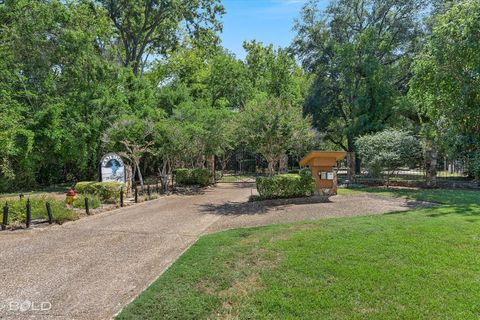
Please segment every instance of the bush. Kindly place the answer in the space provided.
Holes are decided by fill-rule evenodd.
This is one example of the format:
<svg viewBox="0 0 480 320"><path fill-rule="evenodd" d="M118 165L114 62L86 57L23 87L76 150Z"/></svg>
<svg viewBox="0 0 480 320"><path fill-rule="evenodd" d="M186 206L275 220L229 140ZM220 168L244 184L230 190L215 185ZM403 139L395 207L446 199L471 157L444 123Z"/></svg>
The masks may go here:
<svg viewBox="0 0 480 320"><path fill-rule="evenodd" d="M175 179L176 183L185 185L189 185L194 184L193 179L191 173L191 169L181 168L183 169L177 169L175 172Z"/></svg>
<svg viewBox="0 0 480 320"><path fill-rule="evenodd" d="M208 186L210 183L210 179L211 175L209 170L207 169L193 169L192 172L192 178L195 183L201 186Z"/></svg>
<svg viewBox="0 0 480 320"><path fill-rule="evenodd" d="M89 194L97 195L102 201L109 200L115 200L119 199L121 190L124 186L124 183L112 182L78 182L75 187L76 192L83 195Z"/></svg>
<svg viewBox="0 0 480 320"><path fill-rule="evenodd" d="M59 224L69 220L76 220L78 217L78 213L67 207L66 203L47 196L42 196L38 197L30 198L31 214L31 220L42 219L47 219L48 217L46 207L46 203L49 202L51 206L53 218ZM25 223L26 219L26 209L27 199L23 198L22 200L17 198L13 199L5 199L9 206L8 224L14 222L21 223Z"/></svg>
<svg viewBox="0 0 480 320"><path fill-rule="evenodd" d="M209 169L189 169L183 168L181 169L177 169L175 173L175 179L178 184L187 185L193 185L208 186L210 183L210 179L211 175Z"/></svg>
<svg viewBox="0 0 480 320"><path fill-rule="evenodd" d="M388 186L391 175L396 171L403 167L413 168L421 163L422 157L422 150L420 142L416 137L404 131L390 129L377 133L363 136L357 139L356 144L360 158L368 168L370 174L375 177L385 176Z"/></svg>
<svg viewBox="0 0 480 320"><path fill-rule="evenodd" d="M100 197L94 194L78 194L76 199L74 200L73 205L74 208L85 208L85 198L88 198L89 202L89 208L91 209L95 209L99 207L100 207L101 203Z"/></svg>
<svg viewBox="0 0 480 320"><path fill-rule="evenodd" d="M259 177L256 179L257 189L262 200L263 199L268 199L289 198L311 196L315 190L315 183L309 169L302 169L299 174L284 174L271 177Z"/></svg>

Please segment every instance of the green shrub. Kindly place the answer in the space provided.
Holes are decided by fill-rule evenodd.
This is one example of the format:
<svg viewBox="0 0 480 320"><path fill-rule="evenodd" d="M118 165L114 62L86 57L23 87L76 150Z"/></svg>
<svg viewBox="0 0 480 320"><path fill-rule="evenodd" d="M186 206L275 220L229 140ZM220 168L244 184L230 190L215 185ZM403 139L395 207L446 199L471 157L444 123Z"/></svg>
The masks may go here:
<svg viewBox="0 0 480 320"><path fill-rule="evenodd" d="M120 196L120 192L124 185L123 183L113 182L78 182L75 187L75 189L78 193L83 195L87 194L91 194L96 195L103 201L110 200L118 200Z"/></svg>
<svg viewBox="0 0 480 320"><path fill-rule="evenodd" d="M189 169L183 168L181 169L177 169L175 172L175 179L176 183L185 185L189 185L194 184L191 172L193 170Z"/></svg>
<svg viewBox="0 0 480 320"><path fill-rule="evenodd" d="M183 168L181 169L177 169L175 173L175 179L178 184L187 185L193 185L208 186L210 183L210 171L207 169L189 169Z"/></svg>
<svg viewBox="0 0 480 320"><path fill-rule="evenodd" d="M98 182L92 181L86 181L82 182L77 182L75 186L75 189L77 193L82 194L91 194L95 192L95 190L94 185Z"/></svg>
<svg viewBox="0 0 480 320"><path fill-rule="evenodd" d="M309 196L313 194L315 189L315 185L313 177L312 177L309 169L302 169L299 174L284 174L271 177L259 177L256 179L257 189L261 198L262 199L266 199L289 198Z"/></svg>
<svg viewBox="0 0 480 320"><path fill-rule="evenodd" d="M90 209L95 209L101 206L101 202L100 197L94 194L78 194L76 199L74 200L73 205L74 208L85 208L85 198L88 198L89 206Z"/></svg>
<svg viewBox="0 0 480 320"><path fill-rule="evenodd" d="M260 195L250 195L249 198L249 200L247 201L252 202L264 200Z"/></svg>
<svg viewBox="0 0 480 320"><path fill-rule="evenodd" d="M54 221L61 224L62 223L69 220L76 220L78 217L78 213L67 207L66 203L47 196L41 196L39 197L30 198L31 216L31 220L42 219L47 219L48 217L46 207L46 203L49 202L51 206ZM6 202L8 202L9 208L8 225L14 222L21 223L25 223L26 219L26 209L27 199L23 198L22 200L17 198L13 199L6 199Z"/></svg>
<svg viewBox="0 0 480 320"><path fill-rule="evenodd" d="M423 159L421 142L417 137L405 131L399 130L390 129L360 137L356 141L356 145L358 149L358 154L363 163L367 166L370 176L377 178L384 177L385 181L388 187L390 179L394 172L402 168L414 168L421 164Z"/></svg>
<svg viewBox="0 0 480 320"><path fill-rule="evenodd" d="M200 169L196 168L198 169L193 169L191 174L192 176L193 181L197 184L201 186L208 186L210 183L210 179L211 175L209 170L207 169Z"/></svg>

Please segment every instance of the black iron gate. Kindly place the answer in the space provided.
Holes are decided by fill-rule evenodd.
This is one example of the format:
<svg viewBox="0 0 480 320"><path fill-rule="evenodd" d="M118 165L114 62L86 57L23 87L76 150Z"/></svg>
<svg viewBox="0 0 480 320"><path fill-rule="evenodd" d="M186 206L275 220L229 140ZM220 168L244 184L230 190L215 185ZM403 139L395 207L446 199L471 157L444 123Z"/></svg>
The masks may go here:
<svg viewBox="0 0 480 320"><path fill-rule="evenodd" d="M221 158L217 158L216 162L216 166L218 174L218 182L255 182L256 177L260 175L265 175L268 166L265 160L259 155L250 149L245 147L242 147L235 150Z"/></svg>

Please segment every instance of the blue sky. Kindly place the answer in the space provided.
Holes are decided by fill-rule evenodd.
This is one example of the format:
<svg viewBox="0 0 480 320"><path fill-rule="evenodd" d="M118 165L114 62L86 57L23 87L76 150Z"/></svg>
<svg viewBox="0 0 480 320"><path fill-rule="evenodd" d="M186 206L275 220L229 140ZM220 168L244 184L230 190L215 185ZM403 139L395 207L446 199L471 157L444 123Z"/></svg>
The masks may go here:
<svg viewBox="0 0 480 320"><path fill-rule="evenodd" d="M294 19L299 17L300 11L307 0L223 0L222 2L227 12L223 18L223 33L221 36L223 46L235 54L239 58L243 59L246 55L242 47L243 40L251 40L255 39L266 44L272 43L276 46L285 47L289 45L294 37L294 33L292 29L294 25ZM323 2L327 3L329 1L325 0Z"/></svg>

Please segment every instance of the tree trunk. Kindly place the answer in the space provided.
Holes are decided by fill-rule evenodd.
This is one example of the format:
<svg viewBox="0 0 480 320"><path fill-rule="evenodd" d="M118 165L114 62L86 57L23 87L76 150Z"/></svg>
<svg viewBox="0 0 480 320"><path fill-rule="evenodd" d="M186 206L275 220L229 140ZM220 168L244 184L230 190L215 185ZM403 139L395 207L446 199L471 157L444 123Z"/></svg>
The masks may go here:
<svg viewBox="0 0 480 320"><path fill-rule="evenodd" d="M437 151L432 148L429 148L425 153L425 158L426 180L426 186L429 188L433 188L437 187Z"/></svg>
<svg viewBox="0 0 480 320"><path fill-rule="evenodd" d="M288 171L288 158L287 154L283 154L280 159L279 162L279 173L287 173Z"/></svg>
<svg viewBox="0 0 480 320"><path fill-rule="evenodd" d="M348 152L347 155L347 178L349 181L349 183L354 183L356 178L355 179L356 167L356 157L355 152Z"/></svg>
<svg viewBox="0 0 480 320"><path fill-rule="evenodd" d="M225 154L223 155L222 156L221 163L221 167L222 173L221 171L221 176L222 178L226 169L226 165L227 167L229 156L228 158L226 154Z"/></svg>
<svg viewBox="0 0 480 320"><path fill-rule="evenodd" d="M169 192L168 191L168 180L171 171L171 165L169 165L168 161L164 161L162 165L162 168L160 174L160 180L162 188L163 193Z"/></svg>
<svg viewBox="0 0 480 320"><path fill-rule="evenodd" d="M350 182L356 182L356 178L355 176L356 174L360 174L360 164L359 160L356 156L355 151L356 153L356 150L353 137L347 137L348 146L347 158L348 174L348 178Z"/></svg>
<svg viewBox="0 0 480 320"><path fill-rule="evenodd" d="M269 176L273 176L275 173L275 162L277 161L273 160L267 160L268 164L268 174Z"/></svg>
<svg viewBox="0 0 480 320"><path fill-rule="evenodd" d="M136 160L135 162L135 166L137 170L137 172L139 179L142 190L143 193L144 190L144 185L143 176L142 176L139 164Z"/></svg>
<svg viewBox="0 0 480 320"><path fill-rule="evenodd" d="M206 158L207 168L210 172L210 183L214 184L216 182L215 179L215 156L213 155L208 155Z"/></svg>

